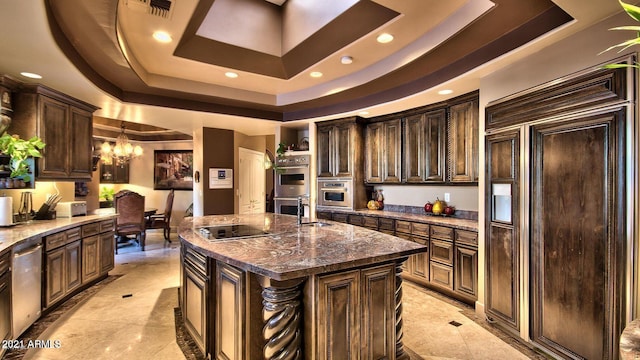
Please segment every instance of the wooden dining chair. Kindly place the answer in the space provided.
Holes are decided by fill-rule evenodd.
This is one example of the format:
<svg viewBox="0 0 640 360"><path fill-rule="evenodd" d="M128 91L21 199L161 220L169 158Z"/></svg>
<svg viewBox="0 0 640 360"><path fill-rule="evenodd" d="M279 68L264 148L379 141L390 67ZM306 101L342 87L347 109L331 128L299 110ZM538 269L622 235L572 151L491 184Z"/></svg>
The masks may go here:
<svg viewBox="0 0 640 360"><path fill-rule="evenodd" d="M146 228L149 229L163 229L163 233L165 241L171 243L170 236L171 229L170 227L170 223L172 211L174 196L174 189L171 189L167 197L164 212L159 214L155 214L150 216L147 221Z"/></svg>
<svg viewBox="0 0 640 360"><path fill-rule="evenodd" d="M145 205L145 197L135 192L127 190L122 190L114 196L116 214L118 215L116 222L115 236L119 238L134 236L140 247L144 252L146 236L145 232L146 220L144 215ZM116 244L116 255L118 249Z"/></svg>

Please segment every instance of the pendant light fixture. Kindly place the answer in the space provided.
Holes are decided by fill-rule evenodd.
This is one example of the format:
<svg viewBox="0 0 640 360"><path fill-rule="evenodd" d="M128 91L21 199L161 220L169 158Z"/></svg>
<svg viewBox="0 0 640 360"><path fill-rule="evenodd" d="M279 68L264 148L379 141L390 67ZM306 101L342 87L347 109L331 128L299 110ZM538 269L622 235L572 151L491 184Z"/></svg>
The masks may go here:
<svg viewBox="0 0 640 360"><path fill-rule="evenodd" d="M125 133L125 127L124 122L121 125L121 134L117 137L115 145L113 146L106 140L101 146L101 159L106 164L112 164L114 160L117 165L121 166L127 163L132 159L142 155L143 151L139 145L132 145Z"/></svg>

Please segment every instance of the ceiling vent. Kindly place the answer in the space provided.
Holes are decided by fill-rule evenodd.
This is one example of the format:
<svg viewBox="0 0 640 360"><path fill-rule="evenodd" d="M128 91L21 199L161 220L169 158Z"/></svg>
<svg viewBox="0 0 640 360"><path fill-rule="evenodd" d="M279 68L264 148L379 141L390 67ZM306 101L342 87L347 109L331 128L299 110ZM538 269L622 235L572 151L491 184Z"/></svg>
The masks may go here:
<svg viewBox="0 0 640 360"><path fill-rule="evenodd" d="M156 16L168 19L170 18L172 11L172 5L175 0L128 0L127 5L130 9L147 13Z"/></svg>

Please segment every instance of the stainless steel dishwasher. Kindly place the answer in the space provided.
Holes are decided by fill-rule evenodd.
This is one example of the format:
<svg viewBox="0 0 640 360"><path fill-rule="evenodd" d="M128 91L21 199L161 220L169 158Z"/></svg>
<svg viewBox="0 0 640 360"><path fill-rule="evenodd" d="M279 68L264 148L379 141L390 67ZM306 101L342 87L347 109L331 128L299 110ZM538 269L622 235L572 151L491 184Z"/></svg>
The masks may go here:
<svg viewBox="0 0 640 360"><path fill-rule="evenodd" d="M15 246L12 252L12 312L13 316L12 327L12 335L15 340L40 317L41 312L42 246L41 238L36 238L27 240Z"/></svg>

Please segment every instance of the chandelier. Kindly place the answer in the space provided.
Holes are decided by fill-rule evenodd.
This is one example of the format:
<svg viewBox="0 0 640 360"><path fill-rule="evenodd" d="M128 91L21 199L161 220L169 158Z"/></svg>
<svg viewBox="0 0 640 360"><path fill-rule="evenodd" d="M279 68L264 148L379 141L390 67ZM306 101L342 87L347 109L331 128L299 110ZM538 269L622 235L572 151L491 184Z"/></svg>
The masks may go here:
<svg viewBox="0 0 640 360"><path fill-rule="evenodd" d="M143 151L139 145L134 146L130 143L128 138L125 133L125 126L123 122L121 125L121 134L117 137L115 145L113 146L106 140L101 146L101 159L104 164L110 165L115 161L116 165L122 166L132 159L142 155Z"/></svg>

